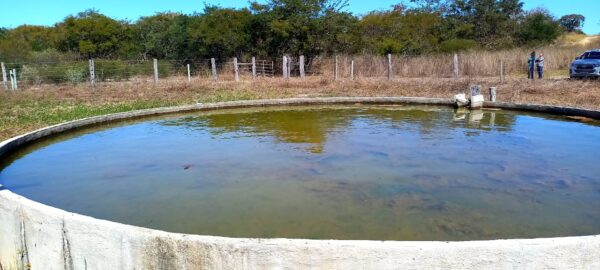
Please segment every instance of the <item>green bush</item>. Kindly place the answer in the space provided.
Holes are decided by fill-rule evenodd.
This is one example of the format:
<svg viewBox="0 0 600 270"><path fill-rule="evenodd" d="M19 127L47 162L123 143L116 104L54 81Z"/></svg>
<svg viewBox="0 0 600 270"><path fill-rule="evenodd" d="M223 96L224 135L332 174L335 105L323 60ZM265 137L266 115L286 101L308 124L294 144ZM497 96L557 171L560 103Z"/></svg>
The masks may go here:
<svg viewBox="0 0 600 270"><path fill-rule="evenodd" d="M26 65L24 65L21 69L21 73L19 76L21 80L30 84L37 85L41 84L43 81L43 79L38 68Z"/></svg>
<svg viewBox="0 0 600 270"><path fill-rule="evenodd" d="M75 84L83 82L86 78L87 72L86 70L78 67L71 67L65 71L65 77L66 81Z"/></svg>

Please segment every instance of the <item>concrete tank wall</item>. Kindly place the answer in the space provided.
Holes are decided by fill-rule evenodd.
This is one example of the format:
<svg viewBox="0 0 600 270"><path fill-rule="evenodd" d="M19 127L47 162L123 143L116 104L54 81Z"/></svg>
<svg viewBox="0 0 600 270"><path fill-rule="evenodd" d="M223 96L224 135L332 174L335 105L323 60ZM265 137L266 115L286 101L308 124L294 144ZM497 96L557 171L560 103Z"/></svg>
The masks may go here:
<svg viewBox="0 0 600 270"><path fill-rule="evenodd" d="M509 240L453 242L348 241L269 239L241 239L168 233L106 221L71 213L34 202L0 187L0 270L15 269L109 269L346 269L600 269L600 236L521 240ZM87 125L132 117L186 111L251 106L340 103L401 103L451 105L452 101L443 99L399 98L328 98L324 99L296 99L234 102L155 109L88 118L43 129L0 143L0 155L5 155L25 143L52 134ZM565 113L590 117L600 114L594 111L533 105L519 105L487 102L485 106L545 111L550 113Z"/></svg>

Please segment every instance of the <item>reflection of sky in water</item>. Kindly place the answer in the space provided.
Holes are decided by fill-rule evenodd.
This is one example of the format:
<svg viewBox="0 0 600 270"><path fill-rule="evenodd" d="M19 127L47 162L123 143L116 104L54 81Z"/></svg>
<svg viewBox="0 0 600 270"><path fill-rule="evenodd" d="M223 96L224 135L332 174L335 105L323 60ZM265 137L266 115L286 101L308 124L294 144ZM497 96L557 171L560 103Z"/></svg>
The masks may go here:
<svg viewBox="0 0 600 270"><path fill-rule="evenodd" d="M0 175L0 183L15 192L40 202L87 215L137 225L179 232L242 237L275 237L420 240L455 240L600 234L600 169L595 164L595 156L600 148L600 130L595 121L587 124L566 121L562 118L500 111L468 112L435 107L365 106L333 107L308 107L228 110L116 123L63 135L35 144L14 155Z"/></svg>

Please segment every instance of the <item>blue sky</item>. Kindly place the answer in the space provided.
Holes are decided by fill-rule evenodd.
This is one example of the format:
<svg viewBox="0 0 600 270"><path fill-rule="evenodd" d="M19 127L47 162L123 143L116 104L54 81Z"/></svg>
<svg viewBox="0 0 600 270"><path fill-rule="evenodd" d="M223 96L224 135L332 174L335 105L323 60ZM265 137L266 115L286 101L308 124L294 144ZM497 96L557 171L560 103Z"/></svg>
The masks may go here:
<svg viewBox="0 0 600 270"><path fill-rule="evenodd" d="M214 1L204 0L84 0L22 0L18 1L10 1L2 4L2 11L0 17L0 27L15 27L22 24L51 25L61 20L68 15L92 8L96 9L112 18L134 20L142 16L151 15L157 12L172 11L176 12L191 13L203 10L204 3L218 5L224 7L243 7L248 5L248 1L228 0ZM589 34L600 34L600 0L524 0L526 10L538 7L545 7L554 15L558 17L567 14L576 13L584 15L586 19L584 31ZM350 0L348 10L356 14L363 14L372 10L386 9L401 0Z"/></svg>

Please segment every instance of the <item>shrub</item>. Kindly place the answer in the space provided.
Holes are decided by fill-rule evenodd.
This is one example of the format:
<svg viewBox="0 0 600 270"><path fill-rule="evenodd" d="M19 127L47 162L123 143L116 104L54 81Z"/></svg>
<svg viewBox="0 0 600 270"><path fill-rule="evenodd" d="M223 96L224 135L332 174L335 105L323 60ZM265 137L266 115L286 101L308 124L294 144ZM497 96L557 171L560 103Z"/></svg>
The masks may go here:
<svg viewBox="0 0 600 270"><path fill-rule="evenodd" d="M65 75L66 81L75 84L83 82L86 78L86 73L85 69L80 68L76 67L71 67L65 71Z"/></svg>
<svg viewBox="0 0 600 270"><path fill-rule="evenodd" d="M26 65L25 65L21 68L21 72L20 77L22 81L35 85L38 85L42 83L42 81L43 81L38 68Z"/></svg>

